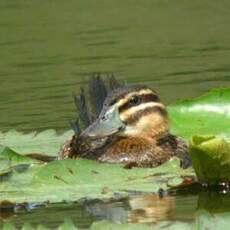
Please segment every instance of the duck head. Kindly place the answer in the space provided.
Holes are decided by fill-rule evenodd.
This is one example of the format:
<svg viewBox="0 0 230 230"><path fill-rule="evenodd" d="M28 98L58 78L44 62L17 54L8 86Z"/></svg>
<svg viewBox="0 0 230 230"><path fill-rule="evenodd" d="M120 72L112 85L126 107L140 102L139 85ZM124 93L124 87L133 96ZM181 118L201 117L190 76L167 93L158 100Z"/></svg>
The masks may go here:
<svg viewBox="0 0 230 230"><path fill-rule="evenodd" d="M113 135L125 137L140 137L148 139L152 139L158 137L160 137L165 134L169 132L169 124L167 112L166 107L161 102L157 93L146 86L138 85L134 85L130 86L124 86L112 91L107 97L104 102L102 110L97 120L86 129L82 132L81 136L94 139L108 137Z"/></svg>

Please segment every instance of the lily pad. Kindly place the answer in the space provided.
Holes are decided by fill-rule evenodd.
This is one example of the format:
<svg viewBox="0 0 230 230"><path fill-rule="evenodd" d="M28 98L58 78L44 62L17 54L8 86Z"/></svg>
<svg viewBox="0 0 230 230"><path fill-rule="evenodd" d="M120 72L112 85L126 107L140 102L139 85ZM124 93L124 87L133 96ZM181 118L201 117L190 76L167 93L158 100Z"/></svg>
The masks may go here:
<svg viewBox="0 0 230 230"><path fill-rule="evenodd" d="M26 171L21 173L14 173L9 180L5 181L0 184L1 192L1 199L17 203L30 202L34 202L38 203L47 201L51 202L74 201L83 198L88 198L90 199L99 198L103 199L117 197L115 196L123 197L134 191L145 192L157 192L161 188L166 189L168 181L173 178L179 177L182 175L193 175L192 169L184 170L180 168L178 159L173 159L159 167L146 169L147 168L133 168L132 170L124 169L122 166L116 165L103 164L88 160L82 159L75 160L67 159L68 160L56 161L46 164L45 166L35 165L31 167Z"/></svg>
<svg viewBox="0 0 230 230"><path fill-rule="evenodd" d="M1 159L0 160L0 176L7 174L11 172L11 162L7 160Z"/></svg>
<svg viewBox="0 0 230 230"><path fill-rule="evenodd" d="M226 182L230 182L230 143L226 140L222 138L211 136L194 136L191 141L190 146L190 153L195 171L199 181L214 184L216 184L222 181Z"/></svg>
<svg viewBox="0 0 230 230"><path fill-rule="evenodd" d="M41 162L26 156L18 154L11 149L7 147L3 148L1 148L0 153L0 176L6 175L14 170L20 171L23 170L27 169L31 164L40 163L42 163Z"/></svg>
<svg viewBox="0 0 230 230"><path fill-rule="evenodd" d="M11 149L7 147L6 147L1 150L3 151L0 151L0 159L5 160L6 160L10 161L12 165L20 164L24 164L28 163L29 164L37 162L36 160L31 159L31 158L17 153Z"/></svg>
<svg viewBox="0 0 230 230"><path fill-rule="evenodd" d="M182 101L168 107L169 112L172 125L172 132L184 138L188 139L195 135L221 135L225 137L230 137L230 88L222 88L220 89L215 89L204 95L200 97L193 99Z"/></svg>
<svg viewBox="0 0 230 230"><path fill-rule="evenodd" d="M0 145L9 147L11 149L16 152L21 154L36 153L48 155L53 156L57 155L58 152L62 144L69 138L73 135L73 131L71 130L70 130L66 132L59 136L55 130L47 130L39 133L35 132L34 132L27 134L14 130L10 130L9 132L3 133L0 132Z"/></svg>
<svg viewBox="0 0 230 230"><path fill-rule="evenodd" d="M63 224L58 227L58 230L77 230L77 228L71 220L72 219L66 219Z"/></svg>

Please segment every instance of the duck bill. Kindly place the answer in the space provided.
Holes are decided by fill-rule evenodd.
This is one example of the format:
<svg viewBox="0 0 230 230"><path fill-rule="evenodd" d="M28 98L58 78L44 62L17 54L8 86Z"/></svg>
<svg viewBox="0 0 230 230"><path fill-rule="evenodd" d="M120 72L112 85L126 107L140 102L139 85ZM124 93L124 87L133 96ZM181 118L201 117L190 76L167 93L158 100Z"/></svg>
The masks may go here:
<svg viewBox="0 0 230 230"><path fill-rule="evenodd" d="M98 119L85 130L83 131L81 135L82 137L86 137L94 139L107 137L119 132L120 131L124 128L124 124L120 119L118 110L116 106L112 106L105 114L101 114Z"/></svg>

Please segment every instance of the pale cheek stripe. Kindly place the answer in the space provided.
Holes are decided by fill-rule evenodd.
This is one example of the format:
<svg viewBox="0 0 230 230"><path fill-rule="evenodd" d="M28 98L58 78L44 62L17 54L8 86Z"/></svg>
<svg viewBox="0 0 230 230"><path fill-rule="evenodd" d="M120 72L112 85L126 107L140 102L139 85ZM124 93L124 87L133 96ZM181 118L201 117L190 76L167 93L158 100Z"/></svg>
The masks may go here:
<svg viewBox="0 0 230 230"><path fill-rule="evenodd" d="M124 112L120 114L121 119L124 120L128 119L131 116L137 112L141 110L145 110L146 108L155 107L155 106L160 107L163 109L165 109L165 106L162 104L158 102L146 102L148 103L141 104L137 106L129 108L129 109Z"/></svg>

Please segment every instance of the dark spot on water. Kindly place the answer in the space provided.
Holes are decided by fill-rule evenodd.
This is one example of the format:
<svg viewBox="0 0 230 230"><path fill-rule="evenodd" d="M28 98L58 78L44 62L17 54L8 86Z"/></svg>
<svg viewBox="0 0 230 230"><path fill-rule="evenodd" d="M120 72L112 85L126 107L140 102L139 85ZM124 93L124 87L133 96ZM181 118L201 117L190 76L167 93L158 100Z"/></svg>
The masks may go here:
<svg viewBox="0 0 230 230"><path fill-rule="evenodd" d="M156 177L157 176L163 176L167 174L165 173L154 173L156 174L153 174L151 175Z"/></svg>
<svg viewBox="0 0 230 230"><path fill-rule="evenodd" d="M15 215L14 213L14 209L15 203L12 202L7 200L2 200L4 201L0 201L0 219L8 219Z"/></svg>
<svg viewBox="0 0 230 230"><path fill-rule="evenodd" d="M61 181L65 183L66 184L70 184L62 178L56 175L54 175L53 178Z"/></svg>
<svg viewBox="0 0 230 230"><path fill-rule="evenodd" d="M129 177L128 176L127 181L134 180L137 178L135 177Z"/></svg>
<svg viewBox="0 0 230 230"><path fill-rule="evenodd" d="M1 201L0 202L0 211L4 210L5 209L10 209L14 208L15 205L16 204L8 200L3 200Z"/></svg>
<svg viewBox="0 0 230 230"><path fill-rule="evenodd" d="M33 159L43 162L50 162L55 160L56 158L56 157L43 154L37 153L30 153L25 155Z"/></svg>
<svg viewBox="0 0 230 230"><path fill-rule="evenodd" d="M24 164L20 164L15 166L14 168L16 171L20 173L24 172L29 168L31 164L30 163L26 163Z"/></svg>
<svg viewBox="0 0 230 230"><path fill-rule="evenodd" d="M11 171L7 172L3 173L5 174L0 175L0 182L2 182L6 181L10 179L13 173L14 172Z"/></svg>
<svg viewBox="0 0 230 230"><path fill-rule="evenodd" d="M165 190L161 188L158 190L158 194L160 198L162 198L167 195L168 195L168 192Z"/></svg>
<svg viewBox="0 0 230 230"><path fill-rule="evenodd" d="M74 175L74 173L72 169L71 168L67 168L70 174Z"/></svg>
<svg viewBox="0 0 230 230"><path fill-rule="evenodd" d="M168 173L155 173L153 174L148 175L142 178L144 178L145 179L155 177L160 177L165 175Z"/></svg>
<svg viewBox="0 0 230 230"><path fill-rule="evenodd" d="M98 174L100 173L94 170L91 170L91 173L94 174Z"/></svg>

